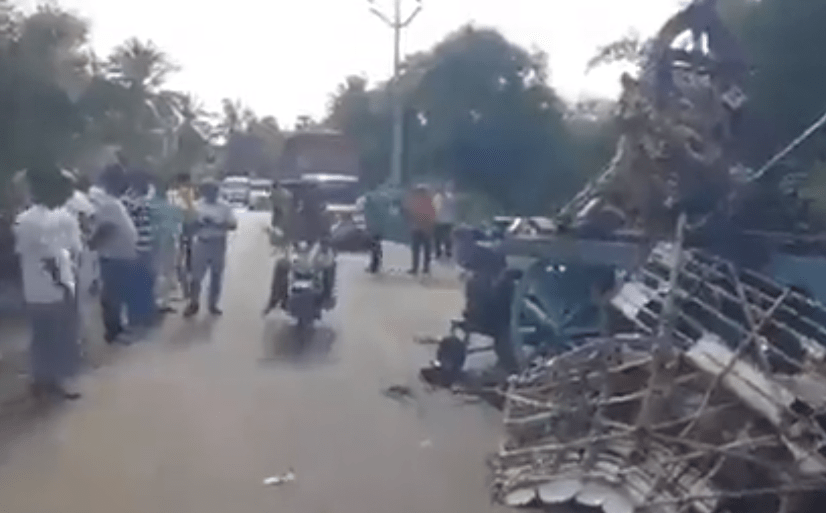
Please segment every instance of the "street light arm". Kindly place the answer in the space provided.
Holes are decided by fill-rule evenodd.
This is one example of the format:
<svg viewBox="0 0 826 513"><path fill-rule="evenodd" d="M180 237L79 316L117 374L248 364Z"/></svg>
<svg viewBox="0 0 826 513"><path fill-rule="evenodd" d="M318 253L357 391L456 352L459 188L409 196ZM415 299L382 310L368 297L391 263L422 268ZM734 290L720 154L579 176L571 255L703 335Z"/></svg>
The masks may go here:
<svg viewBox="0 0 826 513"><path fill-rule="evenodd" d="M370 12L371 12L379 18L385 23L392 28L394 27L394 24L392 20L391 20L383 13L378 9L374 7L370 7Z"/></svg>
<svg viewBox="0 0 826 513"><path fill-rule="evenodd" d="M411 14L401 23L401 28L405 28L409 25L410 25L417 15L421 12L422 8L421 4L419 3Z"/></svg>

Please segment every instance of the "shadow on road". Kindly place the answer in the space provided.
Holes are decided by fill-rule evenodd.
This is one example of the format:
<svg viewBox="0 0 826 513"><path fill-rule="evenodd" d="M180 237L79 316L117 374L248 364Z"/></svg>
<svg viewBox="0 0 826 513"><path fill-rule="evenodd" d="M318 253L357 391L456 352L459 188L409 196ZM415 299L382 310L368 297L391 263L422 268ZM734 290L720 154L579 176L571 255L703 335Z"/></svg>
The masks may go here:
<svg viewBox="0 0 826 513"><path fill-rule="evenodd" d="M208 316L197 318L187 319L177 325L175 329L169 335L169 339L173 346L178 347L187 347L196 344L211 342L213 329L215 325L216 318Z"/></svg>
<svg viewBox="0 0 826 513"><path fill-rule="evenodd" d="M0 466L4 463L8 456L8 451L12 449L14 441L25 434L29 434L41 424L64 411L67 403L59 402L48 402L36 401L28 395L23 395L7 400L0 404Z"/></svg>
<svg viewBox="0 0 826 513"><path fill-rule="evenodd" d="M384 284L396 286L401 285L407 285L411 287L419 286L433 289L456 290L462 288L462 283L454 276L446 276L441 273L434 273L430 275L421 275L413 276L405 272L388 272L376 274L369 277L371 281L377 284Z"/></svg>
<svg viewBox="0 0 826 513"><path fill-rule="evenodd" d="M262 362L267 363L316 364L330 361L333 346L337 338L337 332L328 326L321 324L316 324L309 339L302 341L296 330L295 323L283 318L267 319L262 339L263 351Z"/></svg>

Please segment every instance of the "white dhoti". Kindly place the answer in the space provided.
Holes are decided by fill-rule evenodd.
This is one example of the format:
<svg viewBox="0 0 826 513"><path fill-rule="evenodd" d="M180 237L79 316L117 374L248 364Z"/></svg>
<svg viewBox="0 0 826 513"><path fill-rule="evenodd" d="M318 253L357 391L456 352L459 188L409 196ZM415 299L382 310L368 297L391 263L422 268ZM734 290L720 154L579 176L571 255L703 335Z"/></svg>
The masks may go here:
<svg viewBox="0 0 826 513"><path fill-rule="evenodd" d="M169 238L158 242L155 261L156 269L156 295L159 306L163 308L168 307L173 294L178 287L178 246L177 241L173 238Z"/></svg>

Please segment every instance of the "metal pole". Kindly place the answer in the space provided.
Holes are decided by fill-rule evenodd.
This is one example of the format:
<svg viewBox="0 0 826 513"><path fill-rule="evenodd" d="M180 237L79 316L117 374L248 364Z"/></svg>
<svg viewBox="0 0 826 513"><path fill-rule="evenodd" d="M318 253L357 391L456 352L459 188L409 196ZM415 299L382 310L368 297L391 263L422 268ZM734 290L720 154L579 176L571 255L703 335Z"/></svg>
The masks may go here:
<svg viewBox="0 0 826 513"><path fill-rule="evenodd" d="M399 79L401 64L401 33L403 29L410 25L421 10L421 0L417 0L417 5L414 10L406 19L402 19L401 6L401 0L393 0L393 10L392 17L388 17L373 5L374 0L368 0L371 5L371 11L393 30L394 43L393 66L393 75L388 92L390 97L392 121L392 142L390 166L390 174L388 180L389 186L398 186L402 184L403 130L403 97L399 85Z"/></svg>
<svg viewBox="0 0 826 513"><path fill-rule="evenodd" d="M402 182L403 131L403 118L402 97L399 85L400 61L401 15L401 0L394 0L394 22L393 26L394 38L393 77L391 90L393 123L392 134L391 165L390 174L388 182L390 186L400 186Z"/></svg>

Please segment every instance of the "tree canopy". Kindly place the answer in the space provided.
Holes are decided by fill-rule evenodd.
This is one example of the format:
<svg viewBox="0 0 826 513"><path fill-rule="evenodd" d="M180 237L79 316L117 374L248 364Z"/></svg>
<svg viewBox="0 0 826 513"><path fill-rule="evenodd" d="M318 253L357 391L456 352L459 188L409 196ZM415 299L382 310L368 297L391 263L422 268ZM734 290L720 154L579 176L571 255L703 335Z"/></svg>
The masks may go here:
<svg viewBox="0 0 826 513"><path fill-rule="evenodd" d="M54 5L41 6L31 13L24 13L10 0L0 0L0 184L5 192L10 177L17 171L30 167L43 159L84 172L94 172L113 159L116 153L131 165L169 176L177 172L211 172L229 167L224 161L212 166L217 154L224 158L232 158L231 151L220 151L239 138L263 139L264 150L249 171L273 172L282 138L278 124L273 117L260 117L237 102L225 101L223 113L209 113L193 93L167 89L167 79L179 69L170 56L151 42L131 36L104 58L94 54L89 45L89 26L85 20Z"/></svg>
<svg viewBox="0 0 826 513"><path fill-rule="evenodd" d="M547 82L547 58L543 53L528 51L508 41L497 31L468 25L449 35L429 51L411 55L404 61L398 85L404 107L405 139L405 169L409 181L431 177L450 178L463 187L487 195L509 211L546 212L551 203L562 199L582 183L570 131L565 120L569 111ZM331 97L326 124L351 136L361 148L363 168L374 185L386 179L389 159L391 111L388 90L393 84L383 83L370 88L363 77L347 77Z"/></svg>

